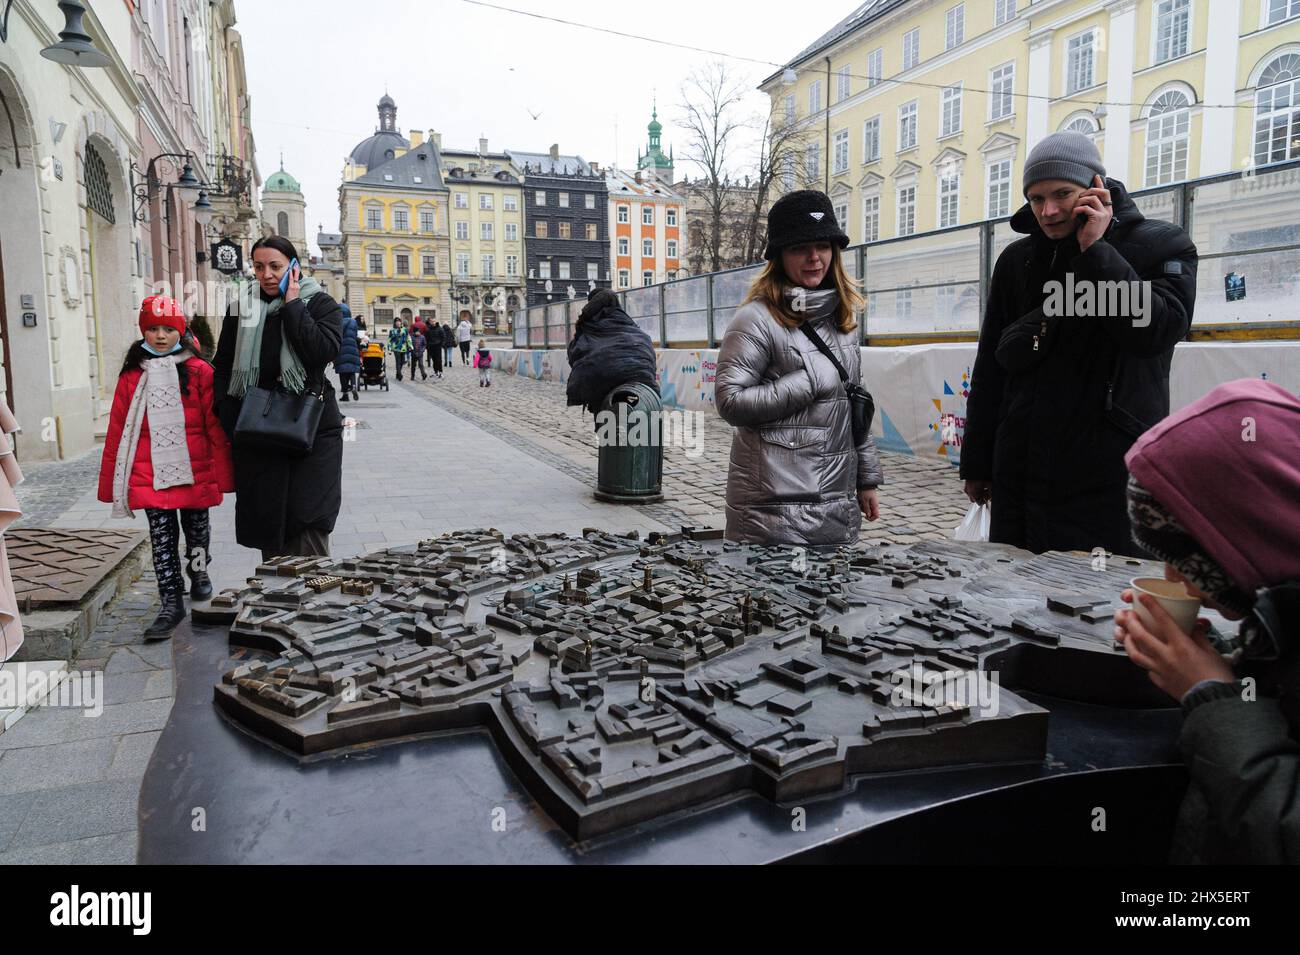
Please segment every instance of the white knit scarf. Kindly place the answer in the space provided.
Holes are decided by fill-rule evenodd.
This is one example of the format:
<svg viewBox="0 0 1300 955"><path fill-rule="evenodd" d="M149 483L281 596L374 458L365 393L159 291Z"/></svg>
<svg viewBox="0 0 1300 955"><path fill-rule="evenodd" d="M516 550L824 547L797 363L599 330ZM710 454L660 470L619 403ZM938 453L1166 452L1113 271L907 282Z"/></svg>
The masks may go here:
<svg viewBox="0 0 1300 955"><path fill-rule="evenodd" d="M193 484L193 475L186 434L184 406L179 384L177 365L193 357L189 351L182 350L176 354L145 360L127 413L115 461L112 517L134 517L128 501L130 476L144 419L148 416L154 490Z"/></svg>

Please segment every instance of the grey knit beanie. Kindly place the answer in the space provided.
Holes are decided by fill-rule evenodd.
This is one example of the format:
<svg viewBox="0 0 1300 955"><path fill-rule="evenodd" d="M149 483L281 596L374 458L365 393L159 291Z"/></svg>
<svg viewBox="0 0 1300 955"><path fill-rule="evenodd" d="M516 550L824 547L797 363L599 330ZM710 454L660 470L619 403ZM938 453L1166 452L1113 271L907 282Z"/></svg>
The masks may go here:
<svg viewBox="0 0 1300 955"><path fill-rule="evenodd" d="M1075 183L1086 188L1093 187L1093 176L1100 175L1105 179L1105 170L1097 147L1087 135L1073 131L1062 131L1050 135L1041 140L1030 152L1025 163L1023 178L1023 190L1025 194L1033 183L1047 179L1060 179Z"/></svg>

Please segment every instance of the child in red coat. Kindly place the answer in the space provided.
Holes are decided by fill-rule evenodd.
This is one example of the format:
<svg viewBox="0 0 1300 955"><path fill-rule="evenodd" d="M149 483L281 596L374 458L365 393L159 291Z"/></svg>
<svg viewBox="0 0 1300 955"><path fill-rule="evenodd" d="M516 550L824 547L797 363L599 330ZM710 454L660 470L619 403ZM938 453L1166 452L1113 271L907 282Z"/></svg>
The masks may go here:
<svg viewBox="0 0 1300 955"><path fill-rule="evenodd" d="M132 508L143 508L148 519L154 563L162 604L160 615L144 633L145 639L166 638L185 615L177 513L186 539L186 566L192 601L208 600L213 590L207 571L209 560L209 508L221 504L223 493L235 490L229 442L213 411L213 368L199 356L198 342L188 333L185 315L174 299L152 295L143 301L138 320L144 338L129 349L115 391L100 472L98 500L113 504L114 517L133 517Z"/></svg>

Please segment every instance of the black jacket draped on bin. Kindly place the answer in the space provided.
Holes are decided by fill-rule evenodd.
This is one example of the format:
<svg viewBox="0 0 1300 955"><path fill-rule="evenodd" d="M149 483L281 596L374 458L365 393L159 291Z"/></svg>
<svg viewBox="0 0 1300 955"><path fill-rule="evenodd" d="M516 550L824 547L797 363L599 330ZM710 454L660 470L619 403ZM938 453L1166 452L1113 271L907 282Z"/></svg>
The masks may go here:
<svg viewBox="0 0 1300 955"><path fill-rule="evenodd" d="M1028 203L1013 216L1011 227L1027 236L1009 245L999 256L994 271L969 394L960 468L962 479L993 481L990 539L1035 551L1104 548L1117 553L1139 553L1130 536L1125 493L1127 475L1123 457L1138 436L1169 413L1169 375L1174 345L1188 334L1195 302L1197 250L1187 234L1172 223L1145 219L1120 181L1105 180L1112 196L1114 220L1106 236L1080 254L1075 235L1053 242L1041 230ZM1075 283L1146 280L1151 284L1148 315L1098 317L1044 316L1045 283L1052 279L1066 284L1068 272Z"/></svg>
<svg viewBox="0 0 1300 955"><path fill-rule="evenodd" d="M617 303L617 299L609 295L609 301L579 320L573 340L568 345L569 376L567 383L567 405L583 405L594 414L610 391L621 384L633 382L644 384L658 391L656 356L652 341Z"/></svg>
<svg viewBox="0 0 1300 955"><path fill-rule="evenodd" d="M286 539L294 537L306 528L332 533L341 504L342 419L332 386L325 377L325 367L339 355L342 332L342 310L328 294L320 291L307 302L297 298L267 317L261 343L259 387L274 388L280 369L281 336L285 334L304 367L309 389L314 390L324 382L325 404L312 452L303 459L233 446L236 493L236 537L239 544L249 548L279 550ZM217 415L231 439L243 400L226 394L232 372L239 316L229 312L224 319L214 360L214 389Z"/></svg>

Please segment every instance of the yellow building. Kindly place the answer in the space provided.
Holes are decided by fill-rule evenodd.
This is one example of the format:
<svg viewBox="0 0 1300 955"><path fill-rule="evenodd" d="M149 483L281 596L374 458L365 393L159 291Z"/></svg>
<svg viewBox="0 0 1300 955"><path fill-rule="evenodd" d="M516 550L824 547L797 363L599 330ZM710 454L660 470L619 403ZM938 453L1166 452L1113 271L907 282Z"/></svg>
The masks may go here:
<svg viewBox="0 0 1300 955"><path fill-rule="evenodd" d="M348 304L354 316L365 321L372 333L387 331L396 316L409 320L418 315L428 320L451 321L454 315L451 298L448 202L449 196L435 143L426 143L420 130L411 130L409 139L397 130L395 102L387 94L378 102L379 125L374 134L356 145L346 162L340 192L340 218Z"/></svg>
<svg viewBox="0 0 1300 955"><path fill-rule="evenodd" d="M1076 129L1094 137L1110 175L1134 190L1300 157L1300 3L1292 0L1044 0L872 0L859 8L760 85L771 99L775 122L793 122L800 140L777 181L782 192L807 185L829 192L855 244L1012 214L1023 201L1020 177L1027 150L1052 131Z"/></svg>
<svg viewBox="0 0 1300 955"><path fill-rule="evenodd" d="M490 153L486 139L479 139L478 150L441 150L440 135L430 132L430 139L440 154L444 180L450 193L450 242L453 315L470 319L475 332L504 333L512 330L514 313L524 302L524 221L521 172L505 153Z"/></svg>

